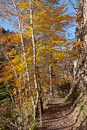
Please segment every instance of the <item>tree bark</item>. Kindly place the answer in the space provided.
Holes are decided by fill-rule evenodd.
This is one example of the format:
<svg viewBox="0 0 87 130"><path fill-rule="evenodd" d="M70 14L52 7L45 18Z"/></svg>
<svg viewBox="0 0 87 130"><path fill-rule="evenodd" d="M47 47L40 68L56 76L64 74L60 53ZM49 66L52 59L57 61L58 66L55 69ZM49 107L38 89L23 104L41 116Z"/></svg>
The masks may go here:
<svg viewBox="0 0 87 130"><path fill-rule="evenodd" d="M36 117L35 111L36 113L36 107L39 107L37 106L38 104L39 95L37 81L36 68L36 47L34 37L33 23L33 11L32 0L29 0L30 12L30 23L32 36L32 40L33 50L33 60L34 74L34 82L36 90L36 94L37 94L35 103L34 104L34 121L35 119L35 115Z"/></svg>
<svg viewBox="0 0 87 130"><path fill-rule="evenodd" d="M50 83L50 96L53 97L53 90L52 77L52 67L53 66L49 65L49 71Z"/></svg>
<svg viewBox="0 0 87 130"><path fill-rule="evenodd" d="M25 51L24 43L23 38L21 26L21 22L17 9L16 4L14 0L12 0L14 8L17 14L17 18L20 31L19 30L20 34L21 42L21 46L23 53L25 64L26 68L25 68L27 75L27 77L29 85L29 90L31 97L33 105L34 105L34 100L31 89L30 80L29 72L26 58Z"/></svg>
<svg viewBox="0 0 87 130"><path fill-rule="evenodd" d="M83 1L85 0L80 0L76 10L77 19L76 24L77 24L76 31L76 40L77 42L81 42L81 44L76 48L79 52L79 54L74 61L73 64L74 68L73 66L73 82L72 86L73 85L68 97L68 99L73 96L74 99L76 97L77 98L81 93L83 96L87 94L87 9L86 11L87 4L87 0Z"/></svg>

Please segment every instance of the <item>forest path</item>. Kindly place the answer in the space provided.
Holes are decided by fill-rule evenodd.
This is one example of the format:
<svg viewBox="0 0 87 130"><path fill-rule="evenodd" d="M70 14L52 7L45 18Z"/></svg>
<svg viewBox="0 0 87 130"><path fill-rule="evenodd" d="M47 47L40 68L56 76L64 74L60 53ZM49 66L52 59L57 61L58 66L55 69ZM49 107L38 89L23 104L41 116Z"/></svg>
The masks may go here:
<svg viewBox="0 0 87 130"><path fill-rule="evenodd" d="M36 130L87 130L87 128L81 128L83 127L77 128L76 127L76 123L73 119L72 116L73 108L72 110L69 103L65 103L63 98L54 98L53 100L52 98L51 104L48 105L48 110L46 111L45 112L43 116L43 127L40 128L40 127Z"/></svg>

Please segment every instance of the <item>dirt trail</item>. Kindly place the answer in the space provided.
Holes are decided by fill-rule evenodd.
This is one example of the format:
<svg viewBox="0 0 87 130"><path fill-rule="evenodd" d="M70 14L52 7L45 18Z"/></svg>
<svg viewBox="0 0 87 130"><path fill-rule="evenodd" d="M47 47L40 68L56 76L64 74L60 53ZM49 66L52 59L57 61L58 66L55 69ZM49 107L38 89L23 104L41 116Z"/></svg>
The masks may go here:
<svg viewBox="0 0 87 130"><path fill-rule="evenodd" d="M43 127L40 128L40 127L36 130L87 130L87 127L82 127L78 128L76 127L76 123L73 119L71 115L72 115L73 110L70 108L70 104L69 103L65 103L64 100L65 99L59 98L61 99L56 98L52 99L51 105L50 103L48 106L48 110L44 113L43 118Z"/></svg>

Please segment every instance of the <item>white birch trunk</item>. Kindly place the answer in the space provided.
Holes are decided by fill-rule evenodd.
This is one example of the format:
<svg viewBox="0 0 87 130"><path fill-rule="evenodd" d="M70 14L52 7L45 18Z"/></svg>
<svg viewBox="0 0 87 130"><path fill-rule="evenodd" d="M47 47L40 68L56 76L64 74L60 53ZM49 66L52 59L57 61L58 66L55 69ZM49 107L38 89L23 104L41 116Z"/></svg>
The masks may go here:
<svg viewBox="0 0 87 130"><path fill-rule="evenodd" d="M37 104L39 96L37 82L36 69L36 49L34 37L33 23L33 11L32 4L32 0L29 0L30 10L30 22L32 35L32 39L33 51L33 58L34 72L34 82L37 94L36 100L36 104Z"/></svg>
<svg viewBox="0 0 87 130"><path fill-rule="evenodd" d="M34 121L36 118L36 107L35 103L33 107L34 111L33 113L34 117Z"/></svg>
<svg viewBox="0 0 87 130"><path fill-rule="evenodd" d="M49 65L49 71L50 83L50 95L52 98L53 94L53 90L52 77L52 67L53 66Z"/></svg>
<svg viewBox="0 0 87 130"><path fill-rule="evenodd" d="M30 23L32 36L32 40L33 50L33 59L34 73L34 82L36 90L36 95L37 93L36 100L33 105L35 106L33 106L34 110L34 121L35 119L36 113L36 109L39 97L38 87L37 82L36 69L36 49L34 37L33 23L33 12L32 1L34 0L29 0L30 12Z"/></svg>
<svg viewBox="0 0 87 130"><path fill-rule="evenodd" d="M25 102L26 106L25 111L25 119L26 117L24 124L24 130L28 129L27 128L28 120L28 105L27 92L27 88L25 82L25 68L23 68L23 76L25 89ZM24 65L23 58L22 59L22 63L24 67Z"/></svg>
<svg viewBox="0 0 87 130"><path fill-rule="evenodd" d="M17 14L18 23L20 31L18 32L20 32L21 44L21 45L23 52L24 59L26 67L25 70L26 68L27 77L29 85L29 89L32 101L33 105L34 104L34 100L31 89L30 83L30 79L28 67L26 59L25 50L23 38L21 26L21 23L19 15L17 11L17 8L14 0L12 0L14 8Z"/></svg>
<svg viewBox="0 0 87 130"><path fill-rule="evenodd" d="M22 130L22 117L23 119L22 112L22 105L21 92L21 72L20 74L20 84L18 90L19 88L19 130Z"/></svg>
<svg viewBox="0 0 87 130"><path fill-rule="evenodd" d="M32 37L33 51L34 59L33 57L34 69L34 81L37 94L36 101L35 103L34 100L31 89L30 82L29 72L27 63L26 58L24 45L22 31L21 26L21 22L18 14L16 5L14 0L12 0L14 8L17 14L18 23L20 31L21 45L23 52L24 59L26 67L26 71L29 85L29 89L32 101L33 105L37 104L39 95L38 90L36 76L36 57L35 46L34 39L33 26L32 15L33 17L32 12L32 7L31 0L29 0L30 8L30 17L31 25ZM35 105L34 108L35 110ZM35 120L35 117L34 118Z"/></svg>

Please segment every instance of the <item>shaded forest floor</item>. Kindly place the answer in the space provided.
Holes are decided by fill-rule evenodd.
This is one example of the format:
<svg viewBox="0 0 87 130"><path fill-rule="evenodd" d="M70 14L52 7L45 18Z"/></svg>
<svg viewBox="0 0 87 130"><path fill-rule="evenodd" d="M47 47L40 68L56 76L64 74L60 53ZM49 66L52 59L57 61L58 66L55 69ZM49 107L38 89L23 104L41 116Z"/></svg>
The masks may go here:
<svg viewBox="0 0 87 130"><path fill-rule="evenodd" d="M43 117L43 126L36 129L37 130L87 130L87 121L84 126L83 123L84 125L84 120L78 128L77 126L78 120L78 116L76 121L73 120L72 114L74 110L72 109L74 108L71 108L69 103L65 103L63 98L54 98L54 100L53 98L51 102L48 106L48 109L44 112Z"/></svg>

